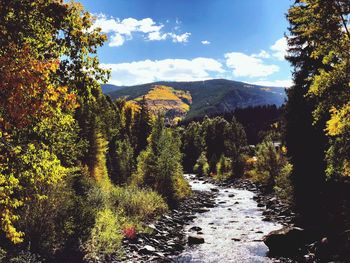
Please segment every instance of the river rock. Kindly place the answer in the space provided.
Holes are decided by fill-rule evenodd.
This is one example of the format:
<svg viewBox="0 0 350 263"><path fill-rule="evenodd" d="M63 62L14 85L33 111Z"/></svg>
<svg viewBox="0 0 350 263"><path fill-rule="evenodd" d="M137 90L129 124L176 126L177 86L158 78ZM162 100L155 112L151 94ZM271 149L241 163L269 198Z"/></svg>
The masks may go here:
<svg viewBox="0 0 350 263"><path fill-rule="evenodd" d="M210 210L206 208L199 208L195 210L196 212L201 213L209 212Z"/></svg>
<svg viewBox="0 0 350 263"><path fill-rule="evenodd" d="M143 254L151 254L155 252L156 250L153 246L147 245L146 245L140 249L139 252Z"/></svg>
<svg viewBox="0 0 350 263"><path fill-rule="evenodd" d="M282 229L276 230L271 232L263 238L264 242L269 249L272 255L284 256L293 255L300 248L305 245L306 241L306 237L305 232L303 229L295 227L283 227Z"/></svg>
<svg viewBox="0 0 350 263"><path fill-rule="evenodd" d="M189 237L188 235L188 243L189 245L200 244L204 243L204 238L199 236L194 235L190 235Z"/></svg>
<svg viewBox="0 0 350 263"><path fill-rule="evenodd" d="M202 228L197 226L194 226L190 228L190 231L197 231L197 232L202 230Z"/></svg>

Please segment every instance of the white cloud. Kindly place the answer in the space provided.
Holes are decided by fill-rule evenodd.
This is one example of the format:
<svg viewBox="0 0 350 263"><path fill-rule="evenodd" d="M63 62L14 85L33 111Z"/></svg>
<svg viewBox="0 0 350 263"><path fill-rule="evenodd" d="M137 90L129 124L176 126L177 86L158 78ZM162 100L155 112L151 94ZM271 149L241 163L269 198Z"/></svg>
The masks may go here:
<svg viewBox="0 0 350 263"><path fill-rule="evenodd" d="M292 86L293 85L293 81L289 79L285 79L287 80L273 80L275 81L262 80L253 82L249 82L252 84L264 86L273 87L284 87L288 88Z"/></svg>
<svg viewBox="0 0 350 263"><path fill-rule="evenodd" d="M171 40L175 43L189 42L188 41L189 36L190 38L191 33L186 32L186 33L178 35L174 33L168 33L167 35L173 39Z"/></svg>
<svg viewBox="0 0 350 263"><path fill-rule="evenodd" d="M155 41L164 40L166 39L168 35L166 34L162 34L159 32L152 32L148 34L147 39L151 41Z"/></svg>
<svg viewBox="0 0 350 263"><path fill-rule="evenodd" d="M243 53L235 52L225 53L226 62L226 66L233 70L234 77L263 77L268 76L274 73L279 71L279 67L276 65L271 65L265 64L263 60L258 58L254 57L254 55L247 55Z"/></svg>
<svg viewBox="0 0 350 263"><path fill-rule="evenodd" d="M114 47L123 45L125 41L125 38L121 35L117 33L111 36L109 46Z"/></svg>
<svg viewBox="0 0 350 263"><path fill-rule="evenodd" d="M267 51L263 50L261 50L260 53L256 54L253 54L250 56L254 57L259 58L269 58L271 57L269 53Z"/></svg>
<svg viewBox="0 0 350 263"><path fill-rule="evenodd" d="M109 17L103 14L99 14L92 28L101 28L103 33L110 34L110 39L109 46L113 47L120 46L124 44L126 40L131 40L134 33L138 33L144 35L144 38L150 41L158 41L167 39L171 39L175 43L179 43L188 42L188 38L192 34L187 32L182 34L178 34L167 32L162 32L164 25L160 23L156 23L152 18L146 18L139 20L132 18L128 18L121 20L117 18Z"/></svg>
<svg viewBox="0 0 350 263"><path fill-rule="evenodd" d="M102 66L105 68L111 69L112 77L110 83L117 85L132 85L164 80L171 81L195 81L208 79L212 78L212 74L216 75L224 72L223 65L215 59L199 57L191 60L185 59L176 59L152 60L138 61L129 63L111 64L103 64Z"/></svg>
<svg viewBox="0 0 350 263"><path fill-rule="evenodd" d="M204 45L209 45L211 42L207 40L204 40L200 42Z"/></svg>
<svg viewBox="0 0 350 263"><path fill-rule="evenodd" d="M276 58L280 60L284 60L286 55L287 55L287 51L288 47L287 40L284 36L283 38L277 40L270 48L271 49L273 53L272 55Z"/></svg>

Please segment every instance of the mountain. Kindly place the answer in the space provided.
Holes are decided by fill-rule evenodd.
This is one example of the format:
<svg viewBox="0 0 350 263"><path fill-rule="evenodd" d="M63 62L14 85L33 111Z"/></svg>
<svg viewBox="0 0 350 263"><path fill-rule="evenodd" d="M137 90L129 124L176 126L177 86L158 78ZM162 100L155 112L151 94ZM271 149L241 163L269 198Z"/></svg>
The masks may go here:
<svg viewBox="0 0 350 263"><path fill-rule="evenodd" d="M125 87L118 87L117 90L107 93L112 98L116 98L125 97L129 100L139 99L148 94L157 86L165 86L170 88L173 90L179 90L184 92L188 92L192 99L189 110L186 115L186 119L191 119L206 115L220 114L220 113L232 111L236 108L245 108L250 106L267 105L275 104L275 105L279 106L283 104L286 96L284 88L259 86L240 82L223 79L213 79L213 80L186 82L170 82L164 81ZM158 99L162 99L162 93L159 93Z"/></svg>
<svg viewBox="0 0 350 263"><path fill-rule="evenodd" d="M119 90L125 88L124 86L118 86L111 84L104 84L103 86L102 84L102 89L103 93L107 94L108 93Z"/></svg>

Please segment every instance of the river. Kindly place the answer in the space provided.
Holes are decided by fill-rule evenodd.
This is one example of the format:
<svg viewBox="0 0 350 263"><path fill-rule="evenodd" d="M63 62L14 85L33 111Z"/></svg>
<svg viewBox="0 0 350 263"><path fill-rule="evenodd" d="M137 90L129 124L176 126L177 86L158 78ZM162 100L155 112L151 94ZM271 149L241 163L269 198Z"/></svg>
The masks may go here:
<svg viewBox="0 0 350 263"><path fill-rule="evenodd" d="M216 203L215 207L211 208L206 212L198 214L195 220L185 227L186 234L199 236L204 238L205 242L203 244L188 246L185 249L173 262L199 263L203 262L208 263L220 262L225 263L233 262L238 263L277 262L281 262L267 257L268 249L262 241L263 236L274 230L281 228L280 224L264 221L262 213L263 209L257 207L257 203L253 199L255 194L251 191L232 188L219 187L207 182L197 180L194 175L185 175L194 191L212 191L212 189L217 189ZM193 227L197 227L197 231L193 231Z"/></svg>

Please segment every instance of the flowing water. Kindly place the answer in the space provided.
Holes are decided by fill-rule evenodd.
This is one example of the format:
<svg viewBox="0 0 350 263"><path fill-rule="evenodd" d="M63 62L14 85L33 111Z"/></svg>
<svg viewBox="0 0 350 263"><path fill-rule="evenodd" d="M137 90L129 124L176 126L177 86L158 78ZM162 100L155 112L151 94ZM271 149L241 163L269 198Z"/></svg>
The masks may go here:
<svg viewBox="0 0 350 263"><path fill-rule="evenodd" d="M216 206L208 211L204 213L197 214L197 218L189 225L185 229L188 235L198 235L204 238L205 243L188 247L174 262L189 262L196 263L203 262L207 263L216 262L224 263L233 262L241 263L250 262L275 262L266 256L268 249L262 241L263 236L274 230L281 228L283 226L271 222L263 221L262 209L257 207L257 203L253 199L255 194L251 191L220 187L201 181L196 180L192 174L187 176L193 190L200 191L210 191L214 188L218 189L216 200ZM199 235L197 232L190 229L195 226L201 228Z"/></svg>

